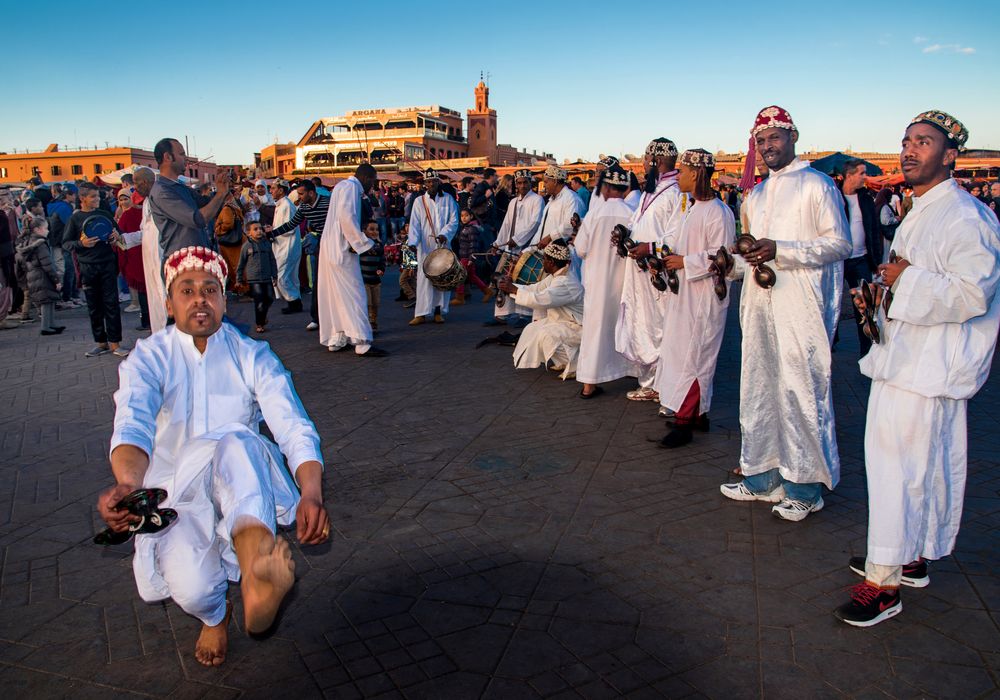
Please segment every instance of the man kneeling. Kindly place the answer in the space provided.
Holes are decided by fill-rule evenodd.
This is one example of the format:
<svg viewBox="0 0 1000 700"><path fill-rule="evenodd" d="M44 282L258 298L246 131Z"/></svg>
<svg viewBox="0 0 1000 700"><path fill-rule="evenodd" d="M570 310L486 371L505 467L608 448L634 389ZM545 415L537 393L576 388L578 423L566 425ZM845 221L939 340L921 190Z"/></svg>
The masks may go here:
<svg viewBox="0 0 1000 700"><path fill-rule="evenodd" d="M534 320L523 329L513 354L515 368L533 368L546 363L554 371L559 371L563 379L573 378L581 342L584 291L579 280L570 270L571 261L569 247L560 240L551 242L543 251L543 269L549 275L536 284L518 286L506 277L499 282L500 288L515 299L517 304L534 310Z"/></svg>
<svg viewBox="0 0 1000 700"><path fill-rule="evenodd" d="M176 323L140 342L121 368L110 460L117 484L99 495L98 510L113 531L123 532L136 517L114 507L122 498L140 487L165 489L169 494L163 505L179 512L175 524L159 533L137 535L133 566L139 594L147 603L171 598L185 611L204 623L195 648L196 659L206 666L217 666L225 660L230 606L227 600L228 581L240 581L247 632L260 633L271 627L281 602L294 583L294 566L287 541L275 535L276 525L297 522L297 537L302 544L319 544L329 537L329 521L322 502L322 462L319 437L296 394L289 374L267 344L248 338L223 321L227 264L218 254L199 246L177 250L164 264L168 311ZM257 430L262 417L279 445L264 439ZM292 470L284 468L282 452Z"/></svg>

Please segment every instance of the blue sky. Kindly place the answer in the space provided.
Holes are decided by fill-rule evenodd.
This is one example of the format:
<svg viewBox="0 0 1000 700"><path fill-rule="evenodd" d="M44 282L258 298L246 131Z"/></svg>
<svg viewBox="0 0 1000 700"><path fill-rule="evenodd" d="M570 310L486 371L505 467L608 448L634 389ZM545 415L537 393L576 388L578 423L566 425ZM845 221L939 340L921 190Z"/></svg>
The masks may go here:
<svg viewBox="0 0 1000 700"><path fill-rule="evenodd" d="M161 136L188 137L200 156L222 163L247 163L264 144L299 139L314 119L355 109L437 103L463 112L472 105L472 91L481 70L490 72L491 104L498 112L499 141L555 153L558 159L641 152L650 137L669 136L682 148L743 150L756 111L774 102L789 109L800 130L800 147L894 151L910 117L927 108L945 109L963 121L971 132L970 147L1000 148L1000 15L991 2L828 3L820 9L790 9L771 4L715 2L549 3L266 3L217 1L122 4L65 2L56 0L39 13L26 3L4 7L6 72L0 110L0 151L42 147L52 142L71 145L136 144L149 147Z"/></svg>

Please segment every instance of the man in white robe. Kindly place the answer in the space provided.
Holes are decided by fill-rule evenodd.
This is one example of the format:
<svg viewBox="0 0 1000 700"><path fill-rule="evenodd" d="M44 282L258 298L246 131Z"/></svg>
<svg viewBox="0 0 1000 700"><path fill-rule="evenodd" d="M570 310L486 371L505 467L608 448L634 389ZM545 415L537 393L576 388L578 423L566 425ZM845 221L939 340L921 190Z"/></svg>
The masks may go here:
<svg viewBox="0 0 1000 700"><path fill-rule="evenodd" d="M354 346L356 355L367 357L383 357L388 354L383 350L372 346L373 335L367 311L367 298L361 274L359 255L375 245L361 230L361 197L377 183L377 173L370 164L362 163L356 170L355 175L337 184L332 192L320 246L317 283L318 319L320 342L331 352L343 351L350 345Z"/></svg>
<svg viewBox="0 0 1000 700"><path fill-rule="evenodd" d="M301 234L296 228L286 234L275 236L272 241L272 248L278 268L278 278L275 286L279 296L286 301L286 307L280 310L282 314L300 313L303 309L299 281L299 268L302 251ZM291 220L296 211L296 207L288 197L290 187L288 181L277 179L272 183L270 194L274 201L274 210L272 228L276 229Z"/></svg>
<svg viewBox="0 0 1000 700"><path fill-rule="evenodd" d="M515 368L533 368L544 365L553 371L559 371L562 379L573 378L580 344L584 306L583 302L584 294L581 284L571 271L570 252L568 246L560 242L552 242L543 251L543 268L548 276L533 285L516 285L508 277L500 281L502 291L517 297L520 303L536 312L534 320L523 329L513 354Z"/></svg>
<svg viewBox="0 0 1000 700"><path fill-rule="evenodd" d="M852 592L851 600L834 612L837 617L848 624L867 628L901 612L900 584L921 588L929 583L926 560L939 559L952 553L961 522L967 469L967 403L985 383L991 367L1000 319L1000 227L992 210L965 192L950 175L969 133L956 118L934 109L914 118L904 134L900 159L902 171L914 193L913 206L896 232L891 248L899 260L878 266L883 284L892 289L891 302L877 309L882 329L880 340L860 362L861 372L872 379L865 432L865 457L869 502L867 557L851 558L850 568L865 578Z"/></svg>
<svg viewBox="0 0 1000 700"><path fill-rule="evenodd" d="M124 532L140 518L115 504L140 487L165 489L168 495L162 505L178 512L176 522L159 532L136 535L133 567L139 594L147 603L169 598L204 624L194 652L199 663L215 667L225 660L231 607L227 601L228 581L240 581L247 631L261 633L272 625L280 603L294 582L294 566L286 540L275 535L276 525L297 523L297 538L304 544L317 544L329 538L329 519L323 506L322 481L323 466L319 437L295 392L290 376L267 344L251 339L224 322L226 269L224 258L207 248L191 247L177 251L165 262L168 308L177 323L139 342L121 367L110 459L117 484L99 495L98 511L114 532ZM259 435L259 423L264 418L278 445Z"/></svg>
<svg viewBox="0 0 1000 700"><path fill-rule="evenodd" d="M510 202L493 247L500 253L506 253L516 261L517 256L529 245L536 235L540 226L545 205L544 198L534 191L534 179L530 170L525 169L514 172L515 196ZM502 306L495 305L494 309L495 321L487 322L487 325L503 325L509 320L530 316L531 310L517 304L512 298L507 298Z"/></svg>
<svg viewBox="0 0 1000 700"><path fill-rule="evenodd" d="M638 243L630 252L631 261L626 267L620 309L615 331L616 349L633 364L632 372L638 381L638 388L627 393L627 399L637 401L657 401L659 397L654 385L663 331L663 306L669 292L660 292L652 286L649 274L640 270L633 260L648 255L660 256L666 248L673 246L684 210L685 200L678 187L675 167L678 153L675 143L661 137L652 140L647 146L644 156L646 181L639 205L630 221L631 239Z"/></svg>
<svg viewBox="0 0 1000 700"><path fill-rule="evenodd" d="M708 412L711 405L715 369L723 338L729 301L727 282L723 299L715 292L716 276L710 267L711 259L721 247L731 246L735 237L735 220L731 210L716 196L710 184L715 164L714 156L702 149L691 149L681 154L678 165L678 188L690 199L671 253L663 260L667 269L676 271L679 282L678 295L666 294L661 351L655 382L661 406L674 414L674 427L659 443L664 447L677 448L691 442L694 430L708 431Z"/></svg>
<svg viewBox="0 0 1000 700"><path fill-rule="evenodd" d="M629 375L630 363L615 349L615 329L620 308L623 282L628 261L620 257L611 242L612 232L619 225L627 227L633 213L624 200L629 184L629 174L616 163L601 174L602 190L600 197L591 197L592 205L575 239L576 252L583 261L582 282L586 295L580 351L576 372L577 381L583 384L580 394L581 398L588 399L603 393L600 383L611 381Z"/></svg>
<svg viewBox="0 0 1000 700"><path fill-rule="evenodd" d="M417 253L417 295L413 318L408 324L414 326L424 323L431 314L435 323L443 323L445 314L449 311L450 292L435 289L424 273L423 262L427 255L438 248L448 245L457 232L459 223L457 203L455 199L440 189L440 176L432 169L427 169L424 174L425 193L414 200L412 204L407 242Z"/></svg>
<svg viewBox="0 0 1000 700"><path fill-rule="evenodd" d="M140 242L143 261L151 332L154 333L165 328L167 323L166 296L162 273L163 269L159 241L159 233L150 211L148 196L155 181L155 174L151 169L143 167L137 169L133 175L133 179L136 189L144 199L142 205L142 217L140 227L141 238Z"/></svg>
<svg viewBox="0 0 1000 700"><path fill-rule="evenodd" d="M798 132L786 110L773 105L760 111L751 134L771 174L753 189L744 206L745 218L756 241L734 270L770 263L777 277L773 287L763 288L751 274L747 274L741 292L742 366L740 389L741 456L739 466L745 480L720 486L723 495L734 500L773 502L772 514L796 522L823 508L822 486L833 489L840 478L831 385L831 343L840 313L844 260L853 249L842 199L834 181L795 157Z"/></svg>

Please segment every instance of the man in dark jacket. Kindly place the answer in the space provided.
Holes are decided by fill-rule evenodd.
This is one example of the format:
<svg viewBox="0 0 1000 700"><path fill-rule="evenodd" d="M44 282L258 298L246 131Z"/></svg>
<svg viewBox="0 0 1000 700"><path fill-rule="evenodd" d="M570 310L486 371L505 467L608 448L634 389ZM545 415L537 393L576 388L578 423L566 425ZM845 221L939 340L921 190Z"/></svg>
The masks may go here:
<svg viewBox="0 0 1000 700"><path fill-rule="evenodd" d="M483 180L476 185L469 200L468 207L482 226L487 229L495 237L500 223L497 221L495 196L498 179L495 169L491 168L486 168L483 173Z"/></svg>
<svg viewBox="0 0 1000 700"><path fill-rule="evenodd" d="M865 186L866 174L866 162L856 159L849 159L844 163L842 191L845 209L850 227L853 249L850 257L844 261L844 279L849 288L857 288L861 279L871 280L877 267L882 261L884 245L878 213L875 209L873 197ZM871 346L871 342L863 332L860 323L860 313L855 306L854 311L859 340L861 357L866 355Z"/></svg>

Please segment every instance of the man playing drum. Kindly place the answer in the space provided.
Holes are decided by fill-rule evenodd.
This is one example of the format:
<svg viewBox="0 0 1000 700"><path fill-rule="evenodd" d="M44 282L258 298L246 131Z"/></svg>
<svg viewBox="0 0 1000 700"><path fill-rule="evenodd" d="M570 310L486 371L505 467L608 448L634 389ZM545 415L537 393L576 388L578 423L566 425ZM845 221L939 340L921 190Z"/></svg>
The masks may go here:
<svg viewBox="0 0 1000 700"><path fill-rule="evenodd" d="M497 268L498 276L508 275L512 264L517 262L520 251L532 241L541 223L545 203L543 198L533 190L534 180L530 170L522 169L514 173L516 197L509 204L503 221L498 232L495 247L502 256ZM512 299L508 299L501 303L499 299L495 308L495 321L488 322L489 325L501 325L518 317L530 317L530 309L519 305Z"/></svg>
<svg viewBox="0 0 1000 700"><path fill-rule="evenodd" d="M458 229L458 210L456 200L440 190L440 176L432 169L428 168L424 174L424 181L427 191L413 203L407 242L417 252L417 300L414 317L409 324L415 326L424 323L431 314L435 323L444 323L443 315L448 313L450 292L435 289L423 271L423 262L430 253L440 247L449 245Z"/></svg>

